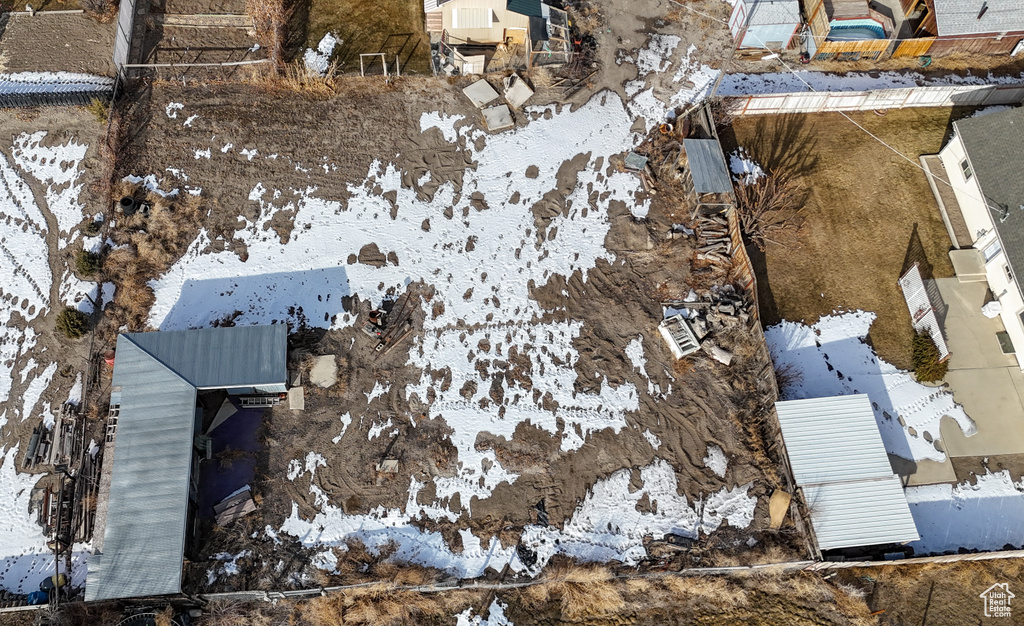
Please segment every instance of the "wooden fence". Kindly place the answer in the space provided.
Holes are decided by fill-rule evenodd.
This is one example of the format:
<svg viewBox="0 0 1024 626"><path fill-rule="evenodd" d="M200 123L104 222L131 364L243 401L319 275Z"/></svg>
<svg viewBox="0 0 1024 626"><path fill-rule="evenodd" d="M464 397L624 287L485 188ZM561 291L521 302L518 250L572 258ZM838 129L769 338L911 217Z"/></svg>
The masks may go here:
<svg viewBox="0 0 1024 626"><path fill-rule="evenodd" d="M923 37L921 38L911 39L900 42L891 56L894 58L899 57L910 57L926 55L931 47L936 38L932 37Z"/></svg>
<svg viewBox="0 0 1024 626"><path fill-rule="evenodd" d="M863 111L923 107L940 107L1018 104L1024 101L1024 84L1017 83L1004 85L971 85L923 86L863 91L828 91L740 95L722 97L727 113L735 115L798 113L811 113L835 111Z"/></svg>

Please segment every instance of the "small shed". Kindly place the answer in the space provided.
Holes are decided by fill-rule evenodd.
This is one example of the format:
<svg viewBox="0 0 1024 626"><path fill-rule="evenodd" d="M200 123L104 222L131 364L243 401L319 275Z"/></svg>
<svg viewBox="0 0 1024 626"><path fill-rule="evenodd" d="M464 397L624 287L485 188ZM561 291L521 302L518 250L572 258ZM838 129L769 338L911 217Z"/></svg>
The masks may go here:
<svg viewBox="0 0 1024 626"><path fill-rule="evenodd" d="M714 139L687 138L683 140L684 148L692 178L694 192L698 194L713 193L731 193L733 189L730 174L722 151L718 141Z"/></svg>
<svg viewBox="0 0 1024 626"><path fill-rule="evenodd" d="M814 538L819 550L904 544L920 538L899 478L892 470L868 395L854 395L776 402L776 408L788 464L808 510Z"/></svg>
<svg viewBox="0 0 1024 626"><path fill-rule="evenodd" d="M736 0L729 23L732 34L738 48L781 50L788 49L802 22L800 12L799 0Z"/></svg>

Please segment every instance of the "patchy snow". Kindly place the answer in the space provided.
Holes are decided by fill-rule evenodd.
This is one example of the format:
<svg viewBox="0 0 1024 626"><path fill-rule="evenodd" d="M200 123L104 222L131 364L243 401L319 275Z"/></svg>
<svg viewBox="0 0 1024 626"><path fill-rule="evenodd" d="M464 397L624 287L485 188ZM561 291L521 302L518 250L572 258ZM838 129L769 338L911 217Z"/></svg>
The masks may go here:
<svg viewBox="0 0 1024 626"><path fill-rule="evenodd" d="M184 104L180 103L171 102L166 106L165 111L167 117L172 119L176 119L178 115L178 111L184 110Z"/></svg>
<svg viewBox="0 0 1024 626"><path fill-rule="evenodd" d="M386 422L379 422L370 427L368 433L368 440L371 441L380 436L385 430L390 429L394 426L392 418L389 417Z"/></svg>
<svg viewBox="0 0 1024 626"><path fill-rule="evenodd" d="M639 372L642 377L647 380L648 388L648 394L653 396L656 392L655 385L651 380L646 369L646 359L643 344L643 336L639 335L638 337L630 341L625 350L625 354L633 366L634 370Z"/></svg>
<svg viewBox="0 0 1024 626"><path fill-rule="evenodd" d="M441 132L444 139L453 144L458 139L458 133L455 128L456 124L466 118L462 115L445 115L438 112L425 112L421 114L420 123L421 132L425 133L429 128L436 128Z"/></svg>
<svg viewBox="0 0 1024 626"><path fill-rule="evenodd" d="M562 553L582 561L601 561L618 560L631 566L647 556L642 542L645 534L659 540L667 534L676 534L692 538L715 531L724 522L735 528L747 528L753 520L756 498L749 496L750 483L730 489L725 488L691 504L685 496L679 495L675 471L666 460L656 459L652 464L639 470L643 486L633 491L630 486L631 469L620 470L596 484L561 531L533 526L524 529L522 543L536 552L541 562L546 562L553 554ZM648 502L643 513L637 508L642 499Z"/></svg>
<svg viewBox="0 0 1024 626"><path fill-rule="evenodd" d="M714 69L706 65L702 65L696 60L692 58L697 49L696 45L691 44L687 50L685 59L681 60L679 68L673 78L674 83L682 83L682 89L673 94L669 103L674 107L679 107L703 99L709 92L721 73L721 70Z"/></svg>
<svg viewBox="0 0 1024 626"><path fill-rule="evenodd" d="M722 448L716 445L712 444L707 446L707 454L703 460L704 466L710 470L719 477L724 478L728 465L728 460Z"/></svg>
<svg viewBox="0 0 1024 626"><path fill-rule="evenodd" d="M42 144L48 135L47 131L39 131L32 134L23 133L15 139L12 149L12 157L16 165L31 175L42 184L46 185L45 199L48 210L55 216L60 232L69 233L85 218L84 207L78 200L83 185L77 182L81 173L79 167L87 152L89 145L77 143L73 137L62 144L52 145Z"/></svg>
<svg viewBox="0 0 1024 626"><path fill-rule="evenodd" d="M49 386L56 371L58 363L54 362L48 365L42 373L32 379L22 396L21 416L23 420L31 416L37 403L42 395Z"/></svg>
<svg viewBox="0 0 1024 626"><path fill-rule="evenodd" d="M503 603L500 599L495 598L490 605L487 611L488 618L484 619L482 615L476 615L472 606L457 615L457 619L456 626L515 626L513 622L506 617L507 604Z"/></svg>
<svg viewBox="0 0 1024 626"><path fill-rule="evenodd" d="M319 552L313 556L310 562L313 566L330 573L337 573L337 569L338 561L337 556L332 549L326 549Z"/></svg>
<svg viewBox="0 0 1024 626"><path fill-rule="evenodd" d="M349 537L360 540L373 555L393 542L396 549L391 560L438 568L463 578L477 578L490 569L500 572L507 563L513 571L537 573L554 554L564 554L583 561L619 560L631 566L647 556L642 542L645 534L659 539L670 533L694 538L714 531L724 523L736 528L747 528L753 519L757 499L748 495L751 484L721 490L691 503L679 493L675 472L667 461L656 459L652 464L639 470L643 486L632 492L630 486L631 470L621 470L598 482L562 529L533 526L525 526L521 544L538 555L537 563L529 569L518 559L515 546L503 547L495 537L486 547L468 530L461 532L463 551L454 553L438 532L424 531L408 522L425 509L415 501L422 484L412 480L405 512L379 507L365 515L345 515L340 508L330 504L326 494L311 481L309 488L320 511L310 520L303 520L295 503L281 530L296 537L307 547L342 546ZM643 498L649 503L644 513L636 508Z"/></svg>
<svg viewBox="0 0 1024 626"><path fill-rule="evenodd" d="M960 548L983 551L1000 550L1009 545L1016 549L1024 548L1024 481L1014 482L1008 470L975 476L976 484L966 482L956 485L942 484L908 487L905 493L921 539L910 544L918 555L930 553L957 552Z"/></svg>
<svg viewBox="0 0 1024 626"><path fill-rule="evenodd" d="M31 492L40 475L16 472L16 463L19 447L0 451L0 551L0 587L14 593L27 593L37 590L40 582L55 572L53 552L46 545L47 540L30 509ZM76 544L73 548L71 582L75 585L83 584L85 575L85 553L88 548L86 544Z"/></svg>
<svg viewBox="0 0 1024 626"><path fill-rule="evenodd" d="M8 220L18 227L6 227L0 235L0 293L11 300L0 305L0 322L6 325L12 312L16 311L29 322L48 309L52 276L48 260L48 248L46 240L46 221L29 187L19 176L5 156L0 154L0 220Z"/></svg>
<svg viewBox="0 0 1024 626"><path fill-rule="evenodd" d="M674 35L655 34L651 36L650 40L647 46L639 50L636 59L636 64L640 77L652 72L664 72L671 64L671 58L672 54L681 42L681 38Z"/></svg>
<svg viewBox="0 0 1024 626"><path fill-rule="evenodd" d="M729 155L730 167L734 180L738 181L744 184L751 184L756 182L765 174L761 166L753 160L743 147L740 147Z"/></svg>
<svg viewBox="0 0 1024 626"><path fill-rule="evenodd" d="M337 436L332 439L332 442L336 444L340 442L344 436L348 428L352 422L352 416L348 412L339 417L342 423L342 427L341 431Z"/></svg>
<svg viewBox="0 0 1024 626"><path fill-rule="evenodd" d="M125 176L123 180L130 183L142 185L146 190L151 191L163 197L173 197L179 193L179 189L173 189L168 191L162 190L155 174L151 174L142 177L131 175ZM183 180L187 180L186 176Z"/></svg>
<svg viewBox="0 0 1024 626"><path fill-rule="evenodd" d="M654 450L658 450L662 443L661 439L656 435L649 430L651 429L645 429L642 433L643 437L647 440L654 449Z"/></svg>
<svg viewBox="0 0 1024 626"><path fill-rule="evenodd" d="M216 581L219 576L234 576L239 574L241 570L238 564L238 560L248 556L252 553L248 550L244 550L234 555L225 552L213 555L212 560L224 562L207 572L207 585L211 584Z"/></svg>
<svg viewBox="0 0 1024 626"><path fill-rule="evenodd" d="M183 126L186 127L191 127L195 121L196 120L200 118L200 116L198 115L191 115L183 122Z"/></svg>
<svg viewBox="0 0 1024 626"><path fill-rule="evenodd" d="M334 52L335 48L340 42L332 33L327 33L320 41L316 50L307 48L303 57L305 66L307 70L320 76L326 76L328 70L330 66L330 59Z"/></svg>
<svg viewBox="0 0 1024 626"><path fill-rule="evenodd" d="M717 93L721 96L737 96L761 94L807 92L809 84L814 91L859 91L930 86L980 85L1020 83L1024 78L1024 74L1013 76L974 75L960 76L953 74L926 77L916 72L901 72L889 71L865 73L859 72L849 72L845 74L833 74L799 70L794 72L783 72L748 74L738 73L725 75Z"/></svg>
<svg viewBox="0 0 1024 626"><path fill-rule="evenodd" d="M86 313L92 313L95 307L93 303L99 299L100 286L98 283L79 279L71 270L65 270L58 291L61 301L66 305Z"/></svg>
<svg viewBox="0 0 1024 626"><path fill-rule="evenodd" d="M210 147L205 149L196 149L194 152L194 158L197 160L202 158L205 159L210 159L212 154Z"/></svg>
<svg viewBox="0 0 1024 626"><path fill-rule="evenodd" d="M976 433L976 426L948 391L916 383L911 375L878 358L864 340L875 317L874 313L857 311L823 317L813 326L787 321L766 330L766 337L776 369L791 367L798 380L781 391L786 400L865 393L869 396L887 452L905 459L916 461L927 460L944 461L947 455L925 439L926 434L938 441L940 436L940 420L945 416L952 418L967 437Z"/></svg>
<svg viewBox="0 0 1024 626"><path fill-rule="evenodd" d="M370 392L365 394L367 397L367 404L372 403L375 399L388 393L391 387L391 384L384 385L379 381L375 381L374 387Z"/></svg>

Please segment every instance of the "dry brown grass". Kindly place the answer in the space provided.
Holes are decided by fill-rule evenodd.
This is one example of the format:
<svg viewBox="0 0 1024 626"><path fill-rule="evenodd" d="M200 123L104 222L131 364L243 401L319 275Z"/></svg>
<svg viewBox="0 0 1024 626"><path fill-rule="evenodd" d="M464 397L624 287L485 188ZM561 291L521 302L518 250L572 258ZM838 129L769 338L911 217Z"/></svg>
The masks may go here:
<svg viewBox="0 0 1024 626"><path fill-rule="evenodd" d="M391 584L377 583L339 593L312 599L299 604L297 608L303 622L315 626L334 626L340 624L369 624L385 626L390 624L417 623L424 618L439 617L447 611L446 607L439 597L400 590Z"/></svg>
<svg viewBox="0 0 1024 626"><path fill-rule="evenodd" d="M556 598L560 603L561 614L564 619L575 620L591 617L614 614L625 606L621 585L615 582L611 572L605 567L592 565L560 564L552 567L544 574L543 580L540 584L527 588L522 595L531 604L538 606Z"/></svg>
<svg viewBox="0 0 1024 626"><path fill-rule="evenodd" d="M733 581L724 577L702 576L670 576L661 580L662 586L670 593L685 599L716 606L725 606L738 607L747 606L749 602L747 590Z"/></svg>
<svg viewBox="0 0 1024 626"><path fill-rule="evenodd" d="M325 75L321 76L307 68L301 59L278 68L265 65L251 66L243 80L265 91L280 93L295 93L315 101L329 100L347 89L357 89L362 93L379 92L387 89L392 82L385 82L379 77L339 77L337 65L333 63L329 65Z"/></svg>
<svg viewBox="0 0 1024 626"><path fill-rule="evenodd" d="M115 243L129 245L111 251L105 258L104 269L105 279L113 281L117 287L112 306L107 309L114 332L123 325L134 331L145 328L148 312L154 301L154 296L148 282L168 269L184 252L195 236L202 214L202 201L200 197L188 194L170 199L151 193L144 197L151 206L148 218L139 211L131 216L119 216L116 227L111 230L110 234ZM121 181L113 186L113 198L118 199L124 196L140 197L143 191L136 185Z"/></svg>
<svg viewBox="0 0 1024 626"><path fill-rule="evenodd" d="M853 120L909 158L910 163L837 114L740 117L730 127L738 145L745 147L753 159L768 169L790 172L809 193L803 212L799 248L768 245L765 254L766 279L759 275L759 286L770 285L772 298L761 300L775 305L761 308L766 327L784 319L811 323L837 309L874 311L878 317L870 328L871 342L880 357L901 368L910 368L911 320L898 281L916 231L936 278L953 275L948 256L949 238L924 174L916 164L917 155L936 153L941 147L953 112L949 109L890 110L883 118L870 113L849 113Z"/></svg>
<svg viewBox="0 0 1024 626"><path fill-rule="evenodd" d="M161 611L156 614L154 621L156 626L174 626L173 618L174 614L173 608L171 606L167 606Z"/></svg>
<svg viewBox="0 0 1024 626"><path fill-rule="evenodd" d="M280 621L275 621L272 616L274 612L272 605L264 603L254 603L250 604L233 601L213 601L204 608L204 614L193 622L197 626L268 626L273 623L285 623Z"/></svg>

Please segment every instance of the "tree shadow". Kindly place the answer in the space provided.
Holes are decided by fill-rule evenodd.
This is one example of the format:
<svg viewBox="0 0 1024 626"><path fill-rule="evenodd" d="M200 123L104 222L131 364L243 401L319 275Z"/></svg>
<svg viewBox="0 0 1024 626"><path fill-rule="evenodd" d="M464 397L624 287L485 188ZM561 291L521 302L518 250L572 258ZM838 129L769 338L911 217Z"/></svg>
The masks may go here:
<svg viewBox="0 0 1024 626"><path fill-rule="evenodd" d="M756 116L753 136L739 142L731 126L721 129L720 136L728 151L741 147L748 153L752 159L766 171L783 172L795 178L805 176L813 170L819 161L815 153L818 139L805 122L807 116L799 114L767 115Z"/></svg>

